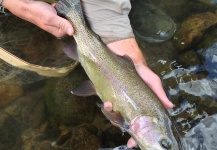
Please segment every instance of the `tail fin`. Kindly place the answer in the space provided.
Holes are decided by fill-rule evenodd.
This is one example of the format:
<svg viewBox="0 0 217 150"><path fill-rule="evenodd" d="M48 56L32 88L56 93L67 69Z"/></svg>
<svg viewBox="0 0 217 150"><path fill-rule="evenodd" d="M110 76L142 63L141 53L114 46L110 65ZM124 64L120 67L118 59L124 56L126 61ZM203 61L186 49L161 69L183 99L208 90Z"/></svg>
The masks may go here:
<svg viewBox="0 0 217 150"><path fill-rule="evenodd" d="M77 12L80 16L83 20L84 19L83 12L82 14L82 9L81 5L80 0L59 0L56 5L55 7L58 13L62 15L67 16L67 12L68 13L72 11L73 12Z"/></svg>

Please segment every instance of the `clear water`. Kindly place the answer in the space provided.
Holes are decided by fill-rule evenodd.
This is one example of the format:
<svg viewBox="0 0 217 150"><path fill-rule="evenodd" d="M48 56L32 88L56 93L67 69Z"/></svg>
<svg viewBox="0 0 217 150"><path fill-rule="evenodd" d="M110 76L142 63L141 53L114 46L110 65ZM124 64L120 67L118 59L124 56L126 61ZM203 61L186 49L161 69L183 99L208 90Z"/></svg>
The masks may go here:
<svg viewBox="0 0 217 150"><path fill-rule="evenodd" d="M0 150L37 149L86 149L97 149L97 147L115 147L126 144L126 140L130 137L126 134L122 135L121 131L108 122L95 105L101 101L95 97L85 98L71 97L70 90L79 85L82 81L88 78L80 67L67 76L59 78L46 78L33 73L15 68L0 60ZM172 36L164 42L154 42L146 41L140 37L136 37L140 47L144 53L149 66L162 80L163 85L168 97L176 106L170 112L181 135L199 143L193 149L197 149L199 144L199 150L205 150L203 143L192 135L198 135L194 132L199 122L204 119L208 118L208 122L213 122L207 117L216 114L217 107L216 103L217 97L217 53L216 27L214 26L205 31L202 38L184 51L180 52L174 44L174 38L176 38L176 33L172 33ZM60 67L69 65L72 62L62 52L61 48L66 42L64 39L58 40L37 28L25 22L11 16L0 15L0 46L6 49L17 56L31 63L47 66L53 66ZM176 25L176 32L179 30L181 24L188 16L209 11L215 13L216 8L215 1L203 0L155 0L143 2L153 5L158 9L162 10L167 16L171 18ZM208 131L202 134L205 141L210 136ZM209 150L215 150L211 147L216 143L210 143L205 147ZM208 128L203 126L202 130L208 130ZM142 19L134 17L130 20ZM154 38L158 38L158 35L153 35ZM133 29L137 29L135 25ZM156 26L160 29L161 26ZM168 35L163 34L163 37Z"/></svg>

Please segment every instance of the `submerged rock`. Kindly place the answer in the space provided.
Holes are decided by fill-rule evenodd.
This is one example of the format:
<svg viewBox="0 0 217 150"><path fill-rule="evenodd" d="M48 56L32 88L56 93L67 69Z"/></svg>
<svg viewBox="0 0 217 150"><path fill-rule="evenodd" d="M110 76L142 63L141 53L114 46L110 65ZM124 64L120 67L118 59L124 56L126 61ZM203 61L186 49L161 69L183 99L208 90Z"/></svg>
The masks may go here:
<svg viewBox="0 0 217 150"><path fill-rule="evenodd" d="M38 130L35 130L31 128L25 130L21 133L21 137L23 144L24 149L22 150L30 150L34 149L39 150L51 150L53 149L51 145L51 141L46 140L45 136L42 132L41 134Z"/></svg>
<svg viewBox="0 0 217 150"><path fill-rule="evenodd" d="M216 150L217 146L217 116L216 114L211 116L210 116L202 120L201 121L199 124L194 127L188 132L186 134L184 137L185 143L186 141L187 149L200 150Z"/></svg>
<svg viewBox="0 0 217 150"><path fill-rule="evenodd" d="M23 90L22 86L21 86L17 84L10 84L9 82L9 84L5 82L1 82L0 85L0 107L1 107L7 104L13 100L14 100L19 97L23 94Z"/></svg>
<svg viewBox="0 0 217 150"><path fill-rule="evenodd" d="M217 7L217 0L198 0L198 1L208 5L211 6L213 6Z"/></svg>
<svg viewBox="0 0 217 150"><path fill-rule="evenodd" d="M4 108L4 111L8 114L10 115L18 121L19 121L20 124L24 126L28 126L33 128L37 127L45 120L46 116L45 103L43 93L43 89L40 89L33 92L27 93L26 94L26 95L19 98L12 103L8 106Z"/></svg>
<svg viewBox="0 0 217 150"><path fill-rule="evenodd" d="M88 149L89 150L97 150L100 146L101 142L99 137L97 135L98 131L96 127L90 124L84 124L77 127L72 130L72 136L70 140L70 144L69 149L84 150Z"/></svg>
<svg viewBox="0 0 217 150"><path fill-rule="evenodd" d="M90 122L93 120L94 114L94 109L96 105L95 101L96 97L80 97L73 95L70 91L77 87L78 86L84 81L88 79L85 73L81 67L79 65L69 76L56 79L51 79L48 83L45 94L46 98L47 107L49 112L50 117L60 124L70 125L75 126L84 123Z"/></svg>
<svg viewBox="0 0 217 150"><path fill-rule="evenodd" d="M183 66L184 67L189 68L187 67L201 65L201 60L197 53L195 51L191 50L186 52L185 53L180 55L179 58L180 65L181 63Z"/></svg>
<svg viewBox="0 0 217 150"><path fill-rule="evenodd" d="M199 50L198 52L204 59L204 63L203 65L206 71L209 72L209 77L212 79L216 80L217 72L217 50L216 52L217 45L217 41L213 43L213 44L206 48Z"/></svg>
<svg viewBox="0 0 217 150"><path fill-rule="evenodd" d="M202 119L208 115L216 113L217 104L216 101L217 84L208 78L208 73L202 69L198 66L192 66L187 69L183 68L178 68L173 70L169 73L164 75L163 80L164 87L170 100L174 103L176 107L174 107L172 112L170 113L176 121L177 125L182 131L180 134L182 134L188 130Z"/></svg>
<svg viewBox="0 0 217 150"><path fill-rule="evenodd" d="M217 16L214 14L210 12L206 12L206 13L195 14L195 15L190 16L182 23L180 28L174 38L175 44L179 51L182 51L191 46L195 43L199 41L202 37L205 31L217 23Z"/></svg>
<svg viewBox="0 0 217 150"><path fill-rule="evenodd" d="M21 145L21 141L20 137L21 127L18 121L14 118L1 110L0 111L0 150L16 150L20 148L17 148Z"/></svg>

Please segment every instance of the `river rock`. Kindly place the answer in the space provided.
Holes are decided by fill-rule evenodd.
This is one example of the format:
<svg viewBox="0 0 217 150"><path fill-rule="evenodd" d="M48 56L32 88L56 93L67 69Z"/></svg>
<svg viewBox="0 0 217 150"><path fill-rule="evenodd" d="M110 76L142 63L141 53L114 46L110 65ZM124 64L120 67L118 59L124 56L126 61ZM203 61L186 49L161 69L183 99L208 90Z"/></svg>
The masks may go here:
<svg viewBox="0 0 217 150"><path fill-rule="evenodd" d="M1 82L0 85L0 107L1 107L7 104L13 100L19 97L23 94L23 89L21 85L11 83Z"/></svg>
<svg viewBox="0 0 217 150"><path fill-rule="evenodd" d="M31 129L33 128L29 128L25 130L21 133L21 137L23 144L24 149L22 150L33 150L31 149L40 150L51 150L53 149L51 145L51 141L46 140L45 136L42 132L41 134L38 130Z"/></svg>
<svg viewBox="0 0 217 150"><path fill-rule="evenodd" d="M98 131L96 127L90 124L83 124L77 127L72 130L72 136L70 141L70 145L69 149L84 150L88 149L89 150L95 150L99 148L101 143L100 139L97 135Z"/></svg>
<svg viewBox="0 0 217 150"><path fill-rule="evenodd" d="M80 97L73 95L70 91L77 87L78 86L84 81L88 79L85 73L81 67L79 65L69 76L56 79L51 79L48 84L46 88L46 93L45 91L47 107L51 118L53 119L60 124L71 125L73 126L78 125L84 123L91 122L93 119L94 113L94 109L96 105L95 101L96 97Z"/></svg>
<svg viewBox="0 0 217 150"><path fill-rule="evenodd" d="M182 51L192 46L192 44L197 43L202 37L205 31L217 23L217 16L214 14L210 12L206 12L206 13L195 14L195 15L190 16L182 23L180 28L174 38L175 44L179 51Z"/></svg>
<svg viewBox="0 0 217 150"><path fill-rule="evenodd" d="M216 150L217 144L217 134L216 136L217 128L217 115L215 114L213 115L208 117L202 120L201 121L201 122L194 126L191 130L186 133L184 137L184 142L185 140L187 147L185 148L190 149L195 149L212 150Z"/></svg>
<svg viewBox="0 0 217 150"><path fill-rule="evenodd" d="M181 64L184 66L182 67L187 67L185 68L192 66L200 65L201 63L200 58L196 52L192 50L186 52L185 53L180 55L179 58L180 65Z"/></svg>
<svg viewBox="0 0 217 150"><path fill-rule="evenodd" d="M21 127L18 121L14 118L8 114L6 113L2 110L0 110L0 150L17 150L20 145L21 145L21 141L20 137Z"/></svg>
<svg viewBox="0 0 217 150"><path fill-rule="evenodd" d="M217 30L213 30L212 34L210 34L204 37L205 39L198 45L201 46L197 48L200 49L196 52L203 58L203 66L205 70L209 72L211 78L215 80L217 73L217 66L216 68L217 62L217 53L216 49L217 47L217 40L216 36L217 34Z"/></svg>
<svg viewBox="0 0 217 150"><path fill-rule="evenodd" d="M207 5L217 7L217 1L215 0L196 0Z"/></svg>
<svg viewBox="0 0 217 150"><path fill-rule="evenodd" d="M11 115L23 125L25 126L29 126L34 128L39 126L45 119L46 112L45 108L45 104L43 92L43 88L33 92L27 93L26 94L26 95L19 98L10 105L8 106L4 109L6 113Z"/></svg>

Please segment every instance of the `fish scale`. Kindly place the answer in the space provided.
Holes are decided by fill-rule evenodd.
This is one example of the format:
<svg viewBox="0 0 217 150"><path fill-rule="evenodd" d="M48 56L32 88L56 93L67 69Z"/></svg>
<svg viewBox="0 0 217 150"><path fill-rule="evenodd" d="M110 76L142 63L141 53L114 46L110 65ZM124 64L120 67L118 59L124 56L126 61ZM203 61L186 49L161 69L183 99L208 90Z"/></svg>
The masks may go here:
<svg viewBox="0 0 217 150"><path fill-rule="evenodd" d="M56 8L59 13L65 16L72 24L75 30L74 38L78 46L77 52L78 54L78 59L94 86L97 94L103 102L111 101L113 105L113 110L120 112L128 126L124 126L124 123L118 125L128 132L136 141L142 150L178 150L179 148L178 143L172 132L171 126L172 124L166 110L160 102L160 101L150 88L147 86L139 76L136 71L130 60L113 54L100 39L97 35L86 26L82 13L81 5L79 0L61 0L56 4ZM104 111L106 116L112 118L112 113ZM149 126L151 130L143 130Z"/></svg>

